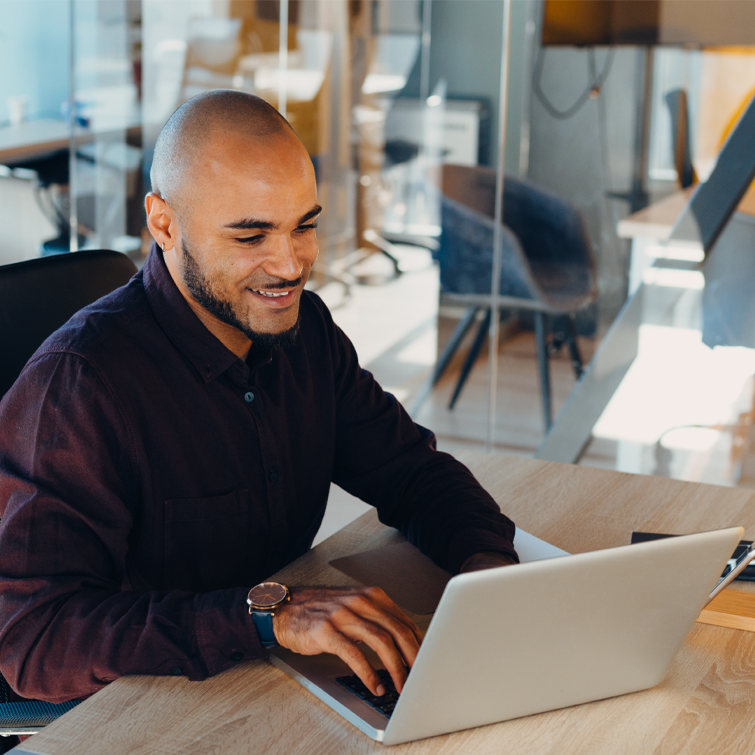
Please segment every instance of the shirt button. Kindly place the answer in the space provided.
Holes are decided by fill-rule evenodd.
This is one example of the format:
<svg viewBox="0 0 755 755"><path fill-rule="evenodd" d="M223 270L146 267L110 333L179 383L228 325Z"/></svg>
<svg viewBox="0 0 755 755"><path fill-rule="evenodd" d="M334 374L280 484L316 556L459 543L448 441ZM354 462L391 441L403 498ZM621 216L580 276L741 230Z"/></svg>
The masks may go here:
<svg viewBox="0 0 755 755"><path fill-rule="evenodd" d="M254 393L250 391L245 393L244 398L247 403L250 403L254 401L255 397Z"/></svg>
<svg viewBox="0 0 755 755"><path fill-rule="evenodd" d="M271 472L269 475L269 480L274 483L278 481L280 475L276 472Z"/></svg>
<svg viewBox="0 0 755 755"><path fill-rule="evenodd" d="M236 662L241 661L243 658L243 653L239 651L236 651L231 654L230 659L231 661Z"/></svg>
<svg viewBox="0 0 755 755"><path fill-rule="evenodd" d="M183 673L183 668L179 666L175 666L171 668L170 673L173 675L182 675Z"/></svg>

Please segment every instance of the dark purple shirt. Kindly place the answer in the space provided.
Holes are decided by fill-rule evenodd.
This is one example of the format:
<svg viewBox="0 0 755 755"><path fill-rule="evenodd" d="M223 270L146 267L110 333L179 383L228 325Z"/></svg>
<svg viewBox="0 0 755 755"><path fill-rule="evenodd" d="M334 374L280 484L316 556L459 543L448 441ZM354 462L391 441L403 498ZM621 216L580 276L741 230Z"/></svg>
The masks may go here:
<svg viewBox="0 0 755 755"><path fill-rule="evenodd" d="M20 695L57 702L85 696L125 674L182 674L199 681L246 659L264 656L244 602L248 589L308 550L322 520L331 481L376 507L381 521L398 529L438 564L454 572L474 552L491 551L512 554L514 527L462 464L435 449L434 435L413 422L391 394L385 393L358 361L353 347L316 294L303 293L297 344L275 352L254 347L244 363L202 325L173 282L155 246L143 269L129 284L78 313L37 351L0 405L0 670Z"/></svg>

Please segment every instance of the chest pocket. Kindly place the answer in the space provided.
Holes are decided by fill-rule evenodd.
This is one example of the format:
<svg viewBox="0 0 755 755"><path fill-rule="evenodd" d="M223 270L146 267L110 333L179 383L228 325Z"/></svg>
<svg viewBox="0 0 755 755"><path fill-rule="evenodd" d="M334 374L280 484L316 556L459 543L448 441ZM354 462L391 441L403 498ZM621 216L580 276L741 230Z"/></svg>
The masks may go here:
<svg viewBox="0 0 755 755"><path fill-rule="evenodd" d="M247 584L250 559L249 555L250 497L248 490L237 490L221 496L198 498L164 500L164 586L168 589L178 589L202 592L239 586Z"/></svg>

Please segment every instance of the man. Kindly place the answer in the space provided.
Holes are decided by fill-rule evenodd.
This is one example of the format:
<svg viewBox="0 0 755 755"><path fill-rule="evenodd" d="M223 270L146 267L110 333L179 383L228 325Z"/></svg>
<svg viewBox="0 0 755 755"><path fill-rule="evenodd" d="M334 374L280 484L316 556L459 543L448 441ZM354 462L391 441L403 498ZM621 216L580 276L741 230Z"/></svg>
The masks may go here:
<svg viewBox="0 0 755 755"><path fill-rule="evenodd" d="M247 610L247 591L309 548L323 516L331 480L377 507L381 521L397 528L440 565L455 571L514 563L513 526L463 465L436 450L432 433L414 424L393 397L360 368L353 348L316 295L302 290L318 253L315 228L320 209L312 163L287 123L272 107L252 95L220 90L194 97L173 114L157 141L146 212L155 244L142 271L125 287L80 312L38 350L0 406L0 669L20 695L56 702L86 696L124 674L182 674L199 681L246 659L264 657L263 640L303 653L333 652L345 660L376 695L384 691L359 644L374 648L400 690L422 640L414 623L379 589L291 588L289 599L271 615Z"/></svg>

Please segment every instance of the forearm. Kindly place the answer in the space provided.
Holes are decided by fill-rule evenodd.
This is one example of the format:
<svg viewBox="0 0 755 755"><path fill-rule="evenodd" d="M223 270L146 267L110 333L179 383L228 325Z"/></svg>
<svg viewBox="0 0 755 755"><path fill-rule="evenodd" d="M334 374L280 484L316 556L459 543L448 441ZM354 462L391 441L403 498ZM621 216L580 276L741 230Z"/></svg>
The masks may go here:
<svg viewBox="0 0 755 755"><path fill-rule="evenodd" d="M465 559L478 552L498 552L518 561L513 545L515 525L500 512L497 505L465 466L448 455L433 450L431 433L405 450L403 455L387 461L381 466L362 475L336 481L351 492L376 506L381 522L398 529L412 542L441 566L456 574Z"/></svg>
<svg viewBox="0 0 755 755"><path fill-rule="evenodd" d="M264 655L245 607L246 589L223 590L200 595L175 591L138 594L131 592L110 593L103 590L81 589L73 593L54 595L54 587L39 580L28 580L27 585L35 590L35 596L25 595L24 582L1 580L2 626L0 630L0 669L13 688L24 697L59 702L89 695L121 676L132 674L185 675L192 680L201 680L218 673L241 660Z"/></svg>

